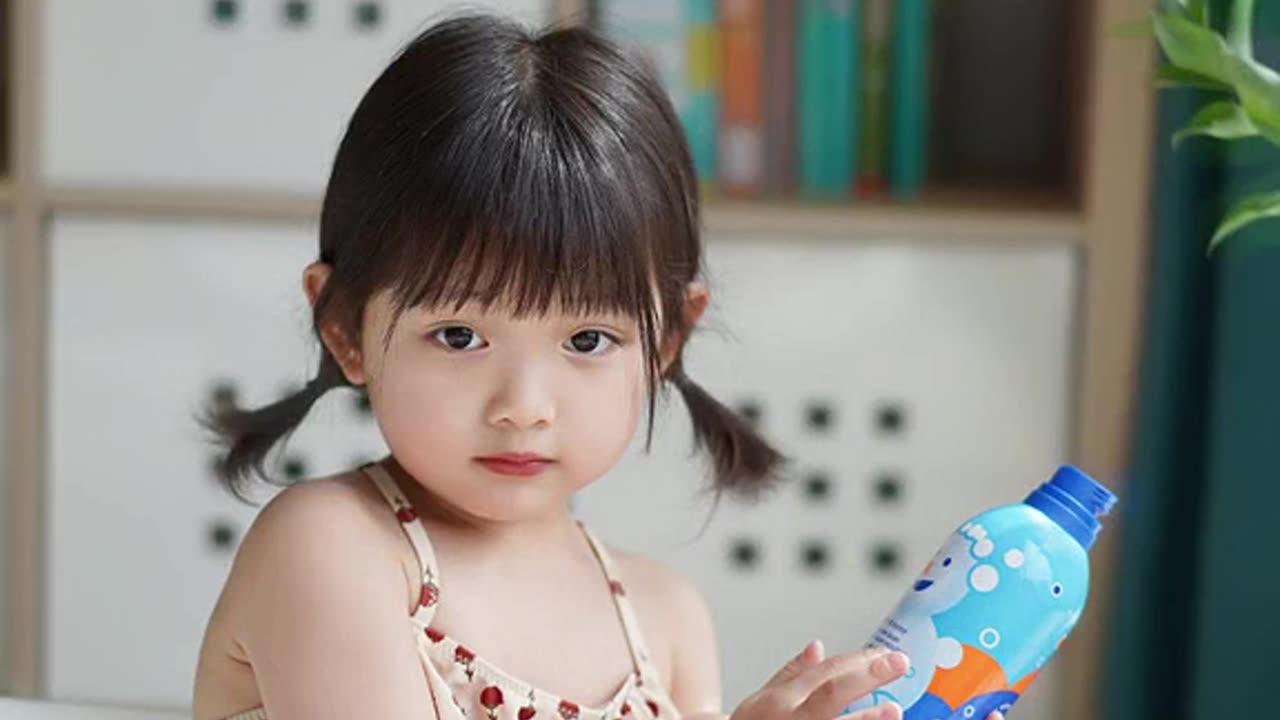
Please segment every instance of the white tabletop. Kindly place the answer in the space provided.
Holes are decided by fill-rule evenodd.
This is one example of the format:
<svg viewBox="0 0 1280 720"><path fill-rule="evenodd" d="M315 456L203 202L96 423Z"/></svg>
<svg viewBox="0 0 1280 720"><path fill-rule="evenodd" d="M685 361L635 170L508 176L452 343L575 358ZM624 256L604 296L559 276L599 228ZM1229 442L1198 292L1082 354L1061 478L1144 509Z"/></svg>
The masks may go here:
<svg viewBox="0 0 1280 720"><path fill-rule="evenodd" d="M189 720L189 715L180 712L134 709L117 707L82 705L9 698L0 698L0 720Z"/></svg>

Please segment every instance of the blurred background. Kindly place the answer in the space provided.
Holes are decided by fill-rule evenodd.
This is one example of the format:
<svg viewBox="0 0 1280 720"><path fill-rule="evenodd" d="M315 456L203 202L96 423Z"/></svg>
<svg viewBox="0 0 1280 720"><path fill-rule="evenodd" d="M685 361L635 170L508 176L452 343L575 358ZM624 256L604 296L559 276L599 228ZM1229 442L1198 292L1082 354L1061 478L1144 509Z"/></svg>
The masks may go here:
<svg viewBox="0 0 1280 720"><path fill-rule="evenodd" d="M1094 588L1082 623L1012 715L1019 720L1271 717L1270 661L1280 642L1277 434L1280 418L1280 256L1276 225L1253 224L1206 254L1215 227L1235 201L1280 180L1275 149L1239 126L1200 125L1240 141L1170 138L1225 89L1213 77L1163 72L1146 0L501 0L475 6L429 0L10 0L0 3L0 257L3 311L0 523L0 694L96 706L79 717L184 717L203 625L254 510L218 487L194 413L211 402L263 403L305 381L315 363L299 272L316 254L316 219L330 160L354 103L399 47L432 19L462 8L491 8L529 23L591 23L627 45L659 71L685 126L703 185L712 312L687 352L691 375L764 429L797 461L791 482L758 504L706 501L679 401L660 414L652 453L636 452L577 500L577 510L607 541L666 560L699 583L718 622L729 708L812 636L839 650L860 646L948 533L962 520L994 504L1018 501L1063 462L1074 462L1119 493L1120 505L1093 552ZM290 481L364 462L384 450L366 407L355 394L328 396L272 466ZM1250 42L1260 63L1280 64L1280 3L1258 2ZM1211 2L1201 23L1222 29L1245 2ZM1251 214L1279 215L1274 197ZM1163 3L1196 14L1202 2Z"/></svg>

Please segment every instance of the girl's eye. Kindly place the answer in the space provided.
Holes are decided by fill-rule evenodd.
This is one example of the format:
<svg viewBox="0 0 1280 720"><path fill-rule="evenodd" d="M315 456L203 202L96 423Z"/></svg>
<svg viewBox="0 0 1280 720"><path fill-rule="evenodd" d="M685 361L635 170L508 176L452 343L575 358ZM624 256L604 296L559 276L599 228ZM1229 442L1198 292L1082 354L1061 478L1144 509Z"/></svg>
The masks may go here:
<svg viewBox="0 0 1280 720"><path fill-rule="evenodd" d="M431 335L435 340L451 350L459 351L472 350L483 347L483 341L479 334L470 328L463 326L449 326L436 331Z"/></svg>
<svg viewBox="0 0 1280 720"><path fill-rule="evenodd" d="M568 347L575 352L586 355L601 355L615 344L615 339L606 333L596 330L585 330L577 333L571 337L568 343Z"/></svg>

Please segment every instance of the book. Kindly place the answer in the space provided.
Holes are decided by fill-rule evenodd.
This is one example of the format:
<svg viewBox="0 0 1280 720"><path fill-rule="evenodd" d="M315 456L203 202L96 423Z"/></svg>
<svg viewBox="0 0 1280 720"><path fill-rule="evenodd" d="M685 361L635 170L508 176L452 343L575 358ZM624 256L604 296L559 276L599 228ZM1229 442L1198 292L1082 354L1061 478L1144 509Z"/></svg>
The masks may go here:
<svg viewBox="0 0 1280 720"><path fill-rule="evenodd" d="M764 79L764 0L722 0L720 8L720 26L723 74L719 140L720 185L727 193L752 194L762 190L764 169L764 112L763 101Z"/></svg>
<svg viewBox="0 0 1280 720"><path fill-rule="evenodd" d="M763 96L764 112L764 182L766 191L776 196L793 192L796 182L795 142L796 104L796 6L792 0L768 0L765 5Z"/></svg>
<svg viewBox="0 0 1280 720"><path fill-rule="evenodd" d="M886 161L889 117L887 99L889 77L891 0L863 0L863 17L862 70L860 92L862 123L859 141L859 165L858 194L862 197L882 196L887 190L887 176Z"/></svg>
<svg viewBox="0 0 1280 720"><path fill-rule="evenodd" d="M713 189L717 178L717 146L720 106L720 59L717 4L715 0L685 0L684 5L688 64L686 74L688 94L687 105L682 117L699 180L705 191Z"/></svg>
<svg viewBox="0 0 1280 720"><path fill-rule="evenodd" d="M855 89L859 78L860 48L859 15L852 0L801 0L800 30L798 54L799 112L798 132L800 189L803 195L818 198L846 198L851 191L857 159L859 127Z"/></svg>
<svg viewBox="0 0 1280 720"><path fill-rule="evenodd" d="M597 28L652 67L668 94L677 113L683 115L688 105L688 63L683 0L597 0L593 14Z"/></svg>
<svg viewBox="0 0 1280 720"><path fill-rule="evenodd" d="M929 87L928 58L930 9L928 0L896 0L892 23L891 118L889 152L889 181L893 197L906 200L918 198L923 187L927 168L927 147Z"/></svg>

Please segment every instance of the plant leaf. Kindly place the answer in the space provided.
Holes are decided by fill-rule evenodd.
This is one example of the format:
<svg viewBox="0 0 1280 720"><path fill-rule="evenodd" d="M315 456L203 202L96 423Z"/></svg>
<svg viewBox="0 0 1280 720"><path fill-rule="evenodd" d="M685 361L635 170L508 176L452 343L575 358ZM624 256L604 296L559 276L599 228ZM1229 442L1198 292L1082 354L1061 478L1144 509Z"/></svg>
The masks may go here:
<svg viewBox="0 0 1280 720"><path fill-rule="evenodd" d="M1162 64L1157 71L1156 81L1157 87L1163 88L1186 87L1225 92L1234 91L1231 86L1203 75L1168 64Z"/></svg>
<svg viewBox="0 0 1280 720"><path fill-rule="evenodd" d="M1231 83L1239 96L1241 102L1250 119L1263 135L1273 143L1280 144L1280 75L1266 66L1252 59L1230 53L1226 58L1226 66L1231 78Z"/></svg>
<svg viewBox="0 0 1280 720"><path fill-rule="evenodd" d="M1208 27L1210 23L1209 9L1207 0L1182 0L1188 18L1197 23L1203 26Z"/></svg>
<svg viewBox="0 0 1280 720"><path fill-rule="evenodd" d="M1171 63L1178 67L1226 84L1232 84L1233 77L1228 67L1228 59L1231 53L1224 39L1214 31L1177 14L1155 13L1153 17L1156 37Z"/></svg>
<svg viewBox="0 0 1280 720"><path fill-rule="evenodd" d="M1232 101L1222 100L1209 103L1196 113L1186 126L1175 133L1173 137L1173 143L1175 147L1188 137L1202 135L1228 140L1255 136L1259 133L1242 106Z"/></svg>
<svg viewBox="0 0 1280 720"><path fill-rule="evenodd" d="M1272 191L1248 196L1233 206L1218 226L1208 247L1208 253L1212 254L1227 237L1249 224L1264 219L1280 217L1280 191Z"/></svg>
<svg viewBox="0 0 1280 720"><path fill-rule="evenodd" d="M1227 42L1240 57L1248 59L1253 58L1252 31L1254 15L1254 0L1234 0L1231 4L1227 35Z"/></svg>
<svg viewBox="0 0 1280 720"><path fill-rule="evenodd" d="M1203 25L1209 25L1208 0L1159 0L1156 4L1160 12L1179 14Z"/></svg>

